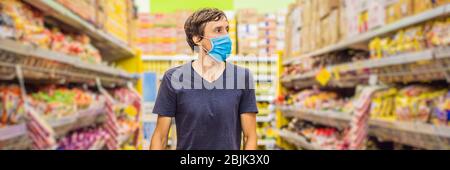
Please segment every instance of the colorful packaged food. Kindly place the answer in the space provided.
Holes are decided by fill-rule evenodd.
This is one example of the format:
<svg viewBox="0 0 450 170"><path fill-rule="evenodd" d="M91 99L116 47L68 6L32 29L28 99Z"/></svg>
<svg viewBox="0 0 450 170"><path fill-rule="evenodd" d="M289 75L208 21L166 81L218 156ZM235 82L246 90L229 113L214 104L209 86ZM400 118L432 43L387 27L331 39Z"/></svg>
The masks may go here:
<svg viewBox="0 0 450 170"><path fill-rule="evenodd" d="M23 100L21 96L21 92L20 87L13 85L9 86L1 86L0 89L0 95L1 101L0 106L1 110L0 119L0 126L8 125L12 125L20 123L23 120L25 113L24 114Z"/></svg>

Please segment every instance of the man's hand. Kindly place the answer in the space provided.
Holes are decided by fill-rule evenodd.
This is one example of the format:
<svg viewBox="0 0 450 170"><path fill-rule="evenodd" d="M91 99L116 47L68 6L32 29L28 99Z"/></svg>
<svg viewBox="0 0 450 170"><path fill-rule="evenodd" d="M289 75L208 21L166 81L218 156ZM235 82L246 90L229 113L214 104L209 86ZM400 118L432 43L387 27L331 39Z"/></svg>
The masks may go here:
<svg viewBox="0 0 450 170"><path fill-rule="evenodd" d="M158 116L156 128L155 128L151 141L150 150L165 150L167 146L167 144L168 134L170 129L171 123L171 117Z"/></svg>
<svg viewBox="0 0 450 170"><path fill-rule="evenodd" d="M256 123L256 114L252 113L245 113L241 114L241 125L243 130L244 138L244 150L256 150L257 148L257 142Z"/></svg>

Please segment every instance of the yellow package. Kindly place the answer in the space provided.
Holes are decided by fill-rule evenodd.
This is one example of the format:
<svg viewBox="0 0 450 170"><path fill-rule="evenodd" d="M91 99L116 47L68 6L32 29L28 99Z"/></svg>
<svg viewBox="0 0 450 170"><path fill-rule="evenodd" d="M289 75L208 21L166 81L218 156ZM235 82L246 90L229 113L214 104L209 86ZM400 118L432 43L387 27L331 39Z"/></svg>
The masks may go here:
<svg viewBox="0 0 450 170"><path fill-rule="evenodd" d="M399 18L397 19L401 19L409 16L413 14L414 12L414 0L399 0L397 3L397 10L399 14L398 13Z"/></svg>
<svg viewBox="0 0 450 170"><path fill-rule="evenodd" d="M389 24L393 23L393 22L397 21L398 18L396 10L396 6L393 4L386 7L386 23Z"/></svg>
<svg viewBox="0 0 450 170"><path fill-rule="evenodd" d="M378 38L373 39L369 44L370 56L371 59L378 59L382 57L382 53L381 42L380 38L376 37Z"/></svg>
<svg viewBox="0 0 450 170"><path fill-rule="evenodd" d="M384 38L380 40L381 56L381 57L385 57L392 54L391 49L390 51L391 45L391 39L389 38Z"/></svg>
<svg viewBox="0 0 450 170"><path fill-rule="evenodd" d="M432 8L433 6L432 1L430 0L414 0L414 14L418 14L426 11Z"/></svg>

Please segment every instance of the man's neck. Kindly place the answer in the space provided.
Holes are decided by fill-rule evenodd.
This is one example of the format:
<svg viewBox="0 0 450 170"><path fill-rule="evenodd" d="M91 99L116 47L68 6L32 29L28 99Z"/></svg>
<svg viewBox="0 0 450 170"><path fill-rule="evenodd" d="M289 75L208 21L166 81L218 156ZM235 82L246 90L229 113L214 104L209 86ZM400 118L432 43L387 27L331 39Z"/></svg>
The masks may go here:
<svg viewBox="0 0 450 170"><path fill-rule="evenodd" d="M220 68L226 63L222 62L218 62L214 60L214 59L207 55L201 54L200 53L199 58L196 62L197 62L198 69L199 69L204 73L210 72L211 71L215 71Z"/></svg>
<svg viewBox="0 0 450 170"><path fill-rule="evenodd" d="M199 55L199 59L192 64L194 65L192 65L195 71L201 75L203 79L207 80L208 82L212 82L218 79L222 74L225 69L225 62L218 62L211 58L210 56L206 55Z"/></svg>

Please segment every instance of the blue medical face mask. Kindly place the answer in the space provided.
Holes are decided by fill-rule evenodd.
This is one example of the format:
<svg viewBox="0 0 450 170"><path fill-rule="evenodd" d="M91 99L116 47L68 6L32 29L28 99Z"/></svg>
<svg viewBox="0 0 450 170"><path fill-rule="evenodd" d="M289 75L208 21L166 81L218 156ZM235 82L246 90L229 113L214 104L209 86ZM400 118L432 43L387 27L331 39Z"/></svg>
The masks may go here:
<svg viewBox="0 0 450 170"><path fill-rule="evenodd" d="M225 36L220 36L215 38L211 38L209 39L212 46L211 50L208 51L208 55L220 62L224 62L230 56L232 48L232 42L229 35L223 35Z"/></svg>

